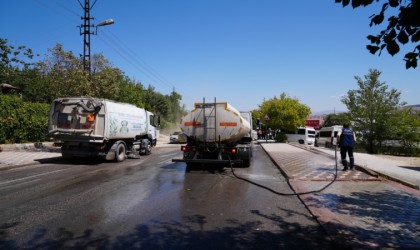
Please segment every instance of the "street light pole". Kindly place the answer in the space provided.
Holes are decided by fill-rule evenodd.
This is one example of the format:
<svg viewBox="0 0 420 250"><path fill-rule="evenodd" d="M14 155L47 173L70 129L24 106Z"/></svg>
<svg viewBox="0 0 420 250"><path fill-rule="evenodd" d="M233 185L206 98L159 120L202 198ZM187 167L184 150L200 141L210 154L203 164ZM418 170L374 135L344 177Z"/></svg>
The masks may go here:
<svg viewBox="0 0 420 250"><path fill-rule="evenodd" d="M95 35L97 35L97 28L101 26L111 25L114 24L114 20L112 19L109 19L105 20L96 25L96 31Z"/></svg>

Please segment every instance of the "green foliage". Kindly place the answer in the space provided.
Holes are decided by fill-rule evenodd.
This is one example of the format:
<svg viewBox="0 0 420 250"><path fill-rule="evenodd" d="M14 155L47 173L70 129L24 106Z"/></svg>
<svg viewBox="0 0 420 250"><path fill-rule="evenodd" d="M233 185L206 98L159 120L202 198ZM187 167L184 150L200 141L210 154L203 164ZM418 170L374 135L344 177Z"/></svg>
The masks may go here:
<svg viewBox="0 0 420 250"><path fill-rule="evenodd" d="M94 54L92 58L92 75L83 70L83 60L70 51L66 51L60 43L53 48L49 49L48 53L42 61L32 62L34 54L24 46L15 47L8 44L8 39L0 39L0 81L21 88L20 94L22 99L14 100L17 102L5 101L8 97L2 95L3 104L1 114L1 123L0 140L4 142L19 142L44 140L47 133L47 126L48 112L44 112L45 107L49 108L50 103L58 97L77 96L89 96L109 99L126 103L130 103L156 113L161 116L161 128L177 126L181 115L186 112L184 107L180 107L181 95L174 91L169 95L164 95L156 91L151 85L146 90L141 83L130 79L119 69L112 66L110 62L101 54ZM38 114L45 114L41 118ZM27 114L22 117L18 114ZM27 117L32 117L28 121Z"/></svg>
<svg viewBox="0 0 420 250"><path fill-rule="evenodd" d="M46 90L48 98L47 102L49 103L53 100L59 97L87 95L97 97L101 97L95 95L97 85L95 81L90 82L87 73L83 71L82 65L82 61L71 52L66 52L60 43L53 48L49 49L50 55L47 55L44 61L39 62L38 66L40 71L41 77L44 82L44 86L48 86Z"/></svg>
<svg viewBox="0 0 420 250"><path fill-rule="evenodd" d="M338 114L330 114L326 116L323 126L326 127L337 125L350 124L351 119L350 118L350 114L348 113L340 113Z"/></svg>
<svg viewBox="0 0 420 250"><path fill-rule="evenodd" d="M287 142L287 138L286 134L281 133L277 133L274 139L276 142L280 142L283 143Z"/></svg>
<svg viewBox="0 0 420 250"><path fill-rule="evenodd" d="M365 82L358 76L354 77L357 81L359 89L351 90L348 91L346 96L342 98L342 102L346 105L354 124L353 126L355 130L361 133L363 142L367 147L366 151L373 153L378 150L374 147L379 144L379 147L386 138L395 131L398 124L394 121L398 120L393 118L397 113L396 111L401 108L404 103L400 103L400 95L402 94L395 89L388 90L388 86L386 84L379 81L380 71L370 69L368 75L365 75Z"/></svg>
<svg viewBox="0 0 420 250"><path fill-rule="evenodd" d="M5 81L10 75L8 74L14 72L9 70L28 69L33 63L26 61L33 59L34 55L32 50L27 48L24 46L20 46L16 47L8 44L8 40L6 39L0 38L0 75L5 78L0 78L0 80Z"/></svg>
<svg viewBox="0 0 420 250"><path fill-rule="evenodd" d="M398 147L394 150L401 154L408 155L418 155L420 152L420 116L416 114L412 114L410 108L398 110L391 117L392 121L395 125L389 135L388 139L393 139L391 140L398 143ZM393 149L395 148L387 146L387 150L389 148ZM395 154L395 152L392 153Z"/></svg>
<svg viewBox="0 0 420 250"><path fill-rule="evenodd" d="M0 95L0 143L10 143L35 142L47 140L47 133L48 119L49 105L42 103L30 103L22 101L18 96L12 95Z"/></svg>
<svg viewBox="0 0 420 250"><path fill-rule="evenodd" d="M253 128L251 129L257 130L261 128L261 123L263 123L263 118L264 118L260 110L258 109L253 109L255 110L251 110L251 113L254 120L253 124ZM257 124L257 120L258 120L260 124Z"/></svg>
<svg viewBox="0 0 420 250"><path fill-rule="evenodd" d="M119 87L120 91L118 96L115 100L120 102L129 103L136 105L138 107L145 107L144 94L145 94L144 89L144 88L140 82L135 82L129 81L131 80L126 77L124 77L120 82Z"/></svg>
<svg viewBox="0 0 420 250"><path fill-rule="evenodd" d="M386 47L387 52L392 56L400 52L400 45L405 45L410 44L414 45L414 49L412 51L405 54L404 61L406 61L406 68L416 68L417 66L418 59L420 59L420 45L416 45L420 40L420 19L418 18L420 15L420 1L416 0L409 0L405 1L397 0L386 0L383 4L380 12L371 16L370 26L377 25L381 25L384 21L389 23L386 27L376 35L370 35L366 37L370 41L370 45L366 46L370 53L374 54L379 51L379 56ZM374 0L335 0L336 3L342 3L343 7L345 7L351 3L351 7L356 8L362 6L366 6L373 4ZM385 16L386 11L396 15L391 15L388 17Z"/></svg>
<svg viewBox="0 0 420 250"><path fill-rule="evenodd" d="M149 85L149 86L145 91L145 96L146 109L150 110L156 113L158 113L164 118L168 118L170 108L168 107L170 106L169 101L165 96L160 93L156 92L154 87Z"/></svg>
<svg viewBox="0 0 420 250"><path fill-rule="evenodd" d="M168 118L170 121L179 121L184 113L185 113L185 108L183 107L181 107L180 101L182 100L182 96L176 92L175 93L175 89L173 89L173 90L169 95L165 96L169 103L169 107Z"/></svg>
<svg viewBox="0 0 420 250"><path fill-rule="evenodd" d="M309 116L311 112L310 108L305 105L300 103L298 99L289 97L285 93L281 93L280 98L275 97L272 99L263 102L260 106L260 113L264 118L266 114L270 119L261 121L267 126L273 129L279 129L285 133L294 133L297 127L305 125L305 121Z"/></svg>

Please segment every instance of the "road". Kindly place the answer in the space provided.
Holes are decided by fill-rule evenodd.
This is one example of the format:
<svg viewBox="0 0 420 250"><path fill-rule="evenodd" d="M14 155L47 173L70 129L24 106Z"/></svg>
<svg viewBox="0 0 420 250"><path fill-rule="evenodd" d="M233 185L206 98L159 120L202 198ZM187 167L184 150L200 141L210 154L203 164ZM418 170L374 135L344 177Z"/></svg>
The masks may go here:
<svg viewBox="0 0 420 250"><path fill-rule="evenodd" d="M296 196L285 196L277 195L253 184L236 178L230 168L221 169L205 168L187 170L184 163L172 163L170 159L182 157L178 145L165 144L154 149L153 153L140 159L129 159L121 163L90 161L67 161L23 167L0 172L0 248L16 249L23 248L74 248L133 249L277 249L330 248L330 244L323 230ZM293 193L285 179L260 147L256 144L253 159L250 168L234 168L235 174L282 193Z"/></svg>

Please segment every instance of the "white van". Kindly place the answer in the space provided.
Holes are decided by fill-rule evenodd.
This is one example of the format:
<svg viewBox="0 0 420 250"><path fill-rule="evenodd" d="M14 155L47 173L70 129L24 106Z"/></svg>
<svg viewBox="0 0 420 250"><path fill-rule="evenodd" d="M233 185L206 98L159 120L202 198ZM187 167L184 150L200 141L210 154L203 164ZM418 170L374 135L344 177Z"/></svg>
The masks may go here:
<svg viewBox="0 0 420 250"><path fill-rule="evenodd" d="M301 144L306 144L310 145L314 144L315 140L315 134L316 132L314 128L310 127L299 127L296 134L286 134L288 143L289 142L298 142Z"/></svg>
<svg viewBox="0 0 420 250"><path fill-rule="evenodd" d="M315 138L315 147L324 146L328 148L329 148L335 145L337 145L337 138L338 132L342 130L343 126L339 125L333 125L335 126L327 127L323 127L318 133Z"/></svg>

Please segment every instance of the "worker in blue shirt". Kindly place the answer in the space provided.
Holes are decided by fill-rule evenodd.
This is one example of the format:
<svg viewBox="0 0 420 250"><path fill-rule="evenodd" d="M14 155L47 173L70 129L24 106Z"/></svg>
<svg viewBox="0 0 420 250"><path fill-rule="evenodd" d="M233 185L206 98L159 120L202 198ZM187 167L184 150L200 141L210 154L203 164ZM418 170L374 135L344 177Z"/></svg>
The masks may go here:
<svg viewBox="0 0 420 250"><path fill-rule="evenodd" d="M354 131L350 128L348 124L344 124L342 130L338 132L338 140L340 148L341 160L344 167L343 171L345 171L349 169L354 170L354 158L353 151L355 144L356 139ZM349 156L350 166L348 166L348 161L347 163L346 157L347 153Z"/></svg>

